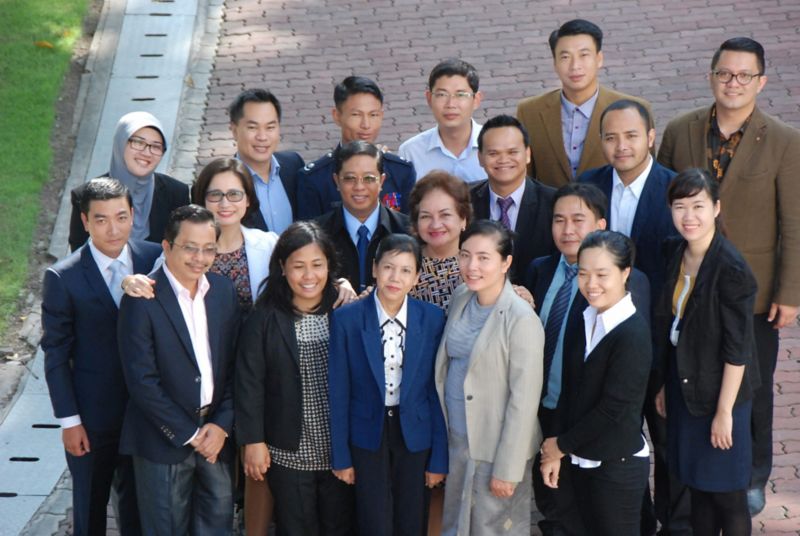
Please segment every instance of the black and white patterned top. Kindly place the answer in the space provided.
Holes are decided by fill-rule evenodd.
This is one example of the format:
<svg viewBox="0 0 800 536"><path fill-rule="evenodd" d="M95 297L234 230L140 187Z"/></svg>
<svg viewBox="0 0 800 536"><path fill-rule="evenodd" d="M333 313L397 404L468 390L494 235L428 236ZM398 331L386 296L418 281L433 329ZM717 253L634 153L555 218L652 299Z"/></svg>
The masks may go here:
<svg viewBox="0 0 800 536"><path fill-rule="evenodd" d="M295 321L295 332L297 340L302 391L303 417L298 451L281 450L269 444L272 462L286 468L307 471L330 470L330 454L331 446L329 424L330 418L327 383L328 367L329 330L328 315L306 314Z"/></svg>
<svg viewBox="0 0 800 536"><path fill-rule="evenodd" d="M397 406L400 402L400 389L402 381L402 371L405 347L405 327L407 323L408 297L405 298L399 311L394 317L390 317L383 308L381 303L376 294L375 299L379 325L381 330L381 340L383 348L384 375L385 381L385 406Z"/></svg>

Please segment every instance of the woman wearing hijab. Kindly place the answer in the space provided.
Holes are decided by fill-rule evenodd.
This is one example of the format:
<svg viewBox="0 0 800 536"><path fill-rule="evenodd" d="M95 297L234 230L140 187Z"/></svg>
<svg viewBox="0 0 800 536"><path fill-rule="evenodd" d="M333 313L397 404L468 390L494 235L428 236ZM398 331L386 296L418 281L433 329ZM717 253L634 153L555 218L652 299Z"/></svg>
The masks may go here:
<svg viewBox="0 0 800 536"><path fill-rule="evenodd" d="M134 212L134 224L131 234L132 239L145 240L160 243L169 214L174 209L189 203L189 186L167 175L155 172L167 148L164 130L159 120L148 112L131 112L121 118L116 127L112 144L112 155L109 172L105 175L119 180L130 190ZM72 210L70 225L69 242L71 250L75 250L86 242L88 235L81 220L79 205L84 186L80 185L71 192Z"/></svg>

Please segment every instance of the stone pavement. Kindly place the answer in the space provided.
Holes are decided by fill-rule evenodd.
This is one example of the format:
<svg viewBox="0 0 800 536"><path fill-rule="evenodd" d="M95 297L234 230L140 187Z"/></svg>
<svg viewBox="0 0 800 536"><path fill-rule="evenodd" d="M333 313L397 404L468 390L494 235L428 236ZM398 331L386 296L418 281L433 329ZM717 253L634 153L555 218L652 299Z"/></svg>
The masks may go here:
<svg viewBox="0 0 800 536"><path fill-rule="evenodd" d="M367 3L344 0L298 1L226 0L222 22L209 21L206 35L194 43L200 54L196 65L204 72L213 64L210 77L201 71L196 91L184 93L171 169L183 178L211 158L233 154L225 107L243 87L265 86L275 92L283 104L282 147L299 151L308 161L316 158L338 142L338 130L330 119L333 85L350 73L376 78L386 95L386 112L381 141L391 147L433 124L423 96L427 73L438 60L456 55L476 65L482 77L483 105L475 117L480 121L499 113L514 113L518 99L558 86L546 40L549 32L568 19L580 17L595 21L605 30L603 82L620 90L651 100L659 129L678 113L711 102L705 75L712 52L725 38L749 34L766 47L769 82L759 98L761 108L800 128L800 64L792 54L800 47L800 3L796 0L685 0L681 2L609 0L371 0ZM754 531L763 534L800 533L800 327L783 331L775 390L775 458L766 511L754 519ZM215 33L219 29L215 57L207 35ZM58 533L70 534L69 520L64 519ZM69 489L66 481L56 487L54 496ZM207 98L202 98L208 80Z"/></svg>

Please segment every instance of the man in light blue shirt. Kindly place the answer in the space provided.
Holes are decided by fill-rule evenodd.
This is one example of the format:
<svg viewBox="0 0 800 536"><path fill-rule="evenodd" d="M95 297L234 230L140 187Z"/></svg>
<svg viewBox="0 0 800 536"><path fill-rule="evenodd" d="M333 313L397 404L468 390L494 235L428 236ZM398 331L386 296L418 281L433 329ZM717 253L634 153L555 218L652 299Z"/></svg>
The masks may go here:
<svg viewBox="0 0 800 536"><path fill-rule="evenodd" d="M399 149L399 155L413 164L418 180L434 169L443 170L456 176L467 182L475 182L487 178L486 172L478 163L478 145L477 140L481 127L472 117L479 106L483 96L479 89L479 78L476 69L468 63L458 59L449 59L441 62L434 67L429 76L428 87L425 93L427 102L438 125L403 142Z"/></svg>

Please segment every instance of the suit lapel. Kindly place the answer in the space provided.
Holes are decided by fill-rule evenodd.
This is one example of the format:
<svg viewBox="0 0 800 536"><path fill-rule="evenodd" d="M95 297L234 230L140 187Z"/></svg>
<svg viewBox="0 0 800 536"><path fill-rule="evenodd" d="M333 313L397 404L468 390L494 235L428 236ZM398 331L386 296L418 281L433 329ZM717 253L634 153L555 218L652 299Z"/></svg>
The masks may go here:
<svg viewBox="0 0 800 536"><path fill-rule="evenodd" d="M289 316L276 309L274 313L277 321L278 328L286 346L290 351L291 358L299 368L299 351L297 345L297 338L295 334L294 322Z"/></svg>
<svg viewBox="0 0 800 536"><path fill-rule="evenodd" d="M599 137L600 127L599 123L600 117L607 106L611 104L611 100L607 91L603 86L599 86L598 95L596 102L591 115L578 168L578 175L587 168L587 162L592 161L606 161L601 151L601 143L591 143L588 141L590 137Z"/></svg>
<svg viewBox="0 0 800 536"><path fill-rule="evenodd" d="M377 299L374 290L371 295L366 299L362 300L362 304L365 309L364 314L364 322L362 330L362 339L368 363L381 393L383 399L385 396L385 378L383 360L383 347L381 339L380 330L375 300Z"/></svg>
<svg viewBox="0 0 800 536"><path fill-rule="evenodd" d="M554 91L548 101L541 113L541 119L544 125L548 140L551 145L551 151L555 156L566 177L572 177L572 175L564 147L561 114L561 91Z"/></svg>
<svg viewBox="0 0 800 536"><path fill-rule="evenodd" d="M421 349L423 342L423 336L424 332L422 324L422 312L419 304L409 297L408 301L407 318L407 322L404 342L405 346L403 355L401 385L401 389L400 393L401 401L407 396L408 390L402 387L408 385L412 382L420 363Z"/></svg>
<svg viewBox="0 0 800 536"><path fill-rule="evenodd" d="M163 308L167 316L193 365L197 368L196 358L188 329L176 296L162 268L155 273L156 286L155 298ZM209 314L209 307L207 307L207 315ZM211 320L211 316L207 317ZM212 304L211 309L214 308Z"/></svg>
<svg viewBox="0 0 800 536"><path fill-rule="evenodd" d="M107 285L91 253L88 243L82 246L81 257L81 263L84 269L83 272L89 286L94 292L102 303L116 316L118 309L111 295Z"/></svg>
<svg viewBox="0 0 800 536"><path fill-rule="evenodd" d="M731 184L737 182L740 176L740 170L747 166L753 154L761 143L765 138L767 131L767 126L763 116L757 107L753 112L750 124L745 131L732 159L721 182L720 190L722 195L732 187Z"/></svg>
<svg viewBox="0 0 800 536"><path fill-rule="evenodd" d="M536 216L538 212L537 208L538 200L535 191L536 186L531 179L526 177L520 209L518 212L515 231L519 232L520 230L525 231L533 227L533 220Z"/></svg>
<svg viewBox="0 0 800 536"><path fill-rule="evenodd" d="M480 184L474 191L475 202L473 207L475 212L475 219L489 219L491 214L489 206L490 198L488 180Z"/></svg>
<svg viewBox="0 0 800 536"><path fill-rule="evenodd" d="M689 124L689 146L691 161L694 166L706 169L708 165L706 154L707 148L706 129L709 119L710 107L707 113L695 117Z"/></svg>
<svg viewBox="0 0 800 536"><path fill-rule="evenodd" d="M219 367L221 362L220 331L222 326L221 307L217 304L219 303L215 286L211 285L204 299L206 314L209 345L210 360L211 360L214 378L219 377Z"/></svg>
<svg viewBox="0 0 800 536"><path fill-rule="evenodd" d="M660 186L654 176L657 164L653 159L651 170L646 179L635 213L631 229L631 238L635 243L641 233L642 227L658 202L658 189ZM609 228L611 222L609 220Z"/></svg>

